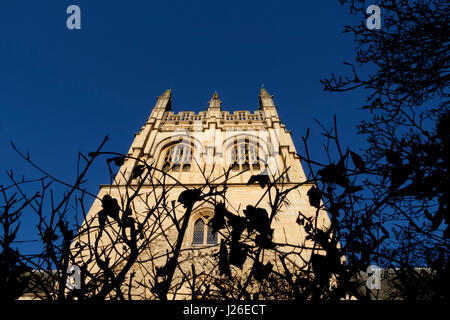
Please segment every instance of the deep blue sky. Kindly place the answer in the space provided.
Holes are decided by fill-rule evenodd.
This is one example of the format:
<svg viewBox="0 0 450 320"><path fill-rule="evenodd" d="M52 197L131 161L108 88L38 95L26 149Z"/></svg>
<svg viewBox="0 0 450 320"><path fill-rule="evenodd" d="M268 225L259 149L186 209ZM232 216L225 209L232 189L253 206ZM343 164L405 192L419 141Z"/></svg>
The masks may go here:
<svg viewBox="0 0 450 320"><path fill-rule="evenodd" d="M351 36L342 32L344 25L362 21L364 15L350 16L347 8L339 5L338 0L316 1L120 1L104 0L40 1L0 1L0 170L0 184L8 183L3 170L13 168L18 175L38 177L9 147L10 139L24 151L29 151L33 160L56 176L69 181L74 177L78 150L87 153L93 150L107 133L111 138L107 150L126 153L135 134L147 119L158 97L167 87L173 90L173 108L175 112L185 110L204 111L212 93L217 89L224 110L257 109L259 89L263 85L273 95L282 121L292 132L298 153L302 151L301 138L308 128L313 128L314 150L319 157L321 141L314 118L330 125L333 115L337 114L343 142L358 151L364 138L356 135L356 125L364 113L359 108L364 98L360 93L340 94L325 93L319 80L329 76L332 72L343 73L346 69L342 62L353 60L354 50ZM82 30L74 31L66 29L66 9L71 3L81 6ZM90 174L89 186L95 194L99 183L106 183L106 168Z"/></svg>

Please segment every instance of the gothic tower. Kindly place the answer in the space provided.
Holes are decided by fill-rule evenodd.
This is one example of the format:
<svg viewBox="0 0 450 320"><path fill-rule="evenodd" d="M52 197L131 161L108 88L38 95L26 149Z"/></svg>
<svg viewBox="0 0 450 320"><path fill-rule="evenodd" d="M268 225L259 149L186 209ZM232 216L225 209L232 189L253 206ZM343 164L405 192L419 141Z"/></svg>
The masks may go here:
<svg viewBox="0 0 450 320"><path fill-rule="evenodd" d="M136 135L127 155L119 161L120 168L112 184L100 186L98 197L94 202L79 233L77 248L84 248L83 254L77 256L75 261L93 261L89 274L102 269L97 262L106 263L118 272L125 267L129 268L127 279L134 273L133 297L143 299L155 297L159 293L152 288L163 277L162 266L169 267L171 253L179 250L178 268L170 286L179 279L192 277L193 265L197 275L220 272L215 265L221 241L227 232L213 232L212 222L217 204L223 202L227 210L239 216L243 216L248 205L266 209L270 214L272 193L257 183L248 183L251 177L266 176L282 190L292 189L271 223L273 234L271 240L276 244L279 251L288 255L307 243L303 227L296 222L300 212L314 220L317 228L325 228L329 223L328 215L311 206L307 194L312 186L306 179L290 133L280 121L272 96L262 87L259 97L259 108L253 112L245 110L231 113L222 109L222 103L216 91L212 96L206 110L198 113L187 111L173 112L171 90L167 90L158 98L148 120ZM138 238L142 245L139 250L139 257L131 268L122 256L131 249L126 248L127 242L120 246L116 245L110 232L102 231L97 254L86 247L92 232L98 234L98 226L108 220L113 230L116 223L126 229L125 234L132 232L125 228L124 215L129 216L141 234ZM211 196L196 203L193 207L188 219L183 219L185 199L181 199L180 195L184 190L202 189L202 194L209 192ZM105 198L105 194L117 200L119 216L102 218L109 206ZM185 286L178 290L176 298L189 298L189 289ZM176 243L185 222L186 226L181 247L177 248ZM291 265L301 264L301 260L292 255ZM226 179L226 197L220 194L223 190ZM245 269L245 265L240 268L233 268L233 273ZM137 285L144 282L148 284L148 288ZM277 261L272 264L277 267Z"/></svg>

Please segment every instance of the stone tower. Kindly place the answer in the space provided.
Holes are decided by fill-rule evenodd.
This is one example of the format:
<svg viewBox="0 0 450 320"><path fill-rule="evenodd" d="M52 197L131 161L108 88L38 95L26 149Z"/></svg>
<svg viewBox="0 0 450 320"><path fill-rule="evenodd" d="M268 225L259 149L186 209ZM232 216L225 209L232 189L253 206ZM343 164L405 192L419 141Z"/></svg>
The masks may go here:
<svg viewBox="0 0 450 320"><path fill-rule="evenodd" d="M262 87L259 97L259 106L255 112L244 110L231 113L222 109L222 103L216 91L212 96L206 110L197 114L191 111L173 112L171 90L167 90L159 97L148 119L135 137L112 185L101 185L98 197L94 202L80 231L79 243L88 243L88 234L97 231L80 232L88 227L98 226L99 214L106 205L101 201L106 194L117 200L123 211L129 200L131 211L127 213L135 222L142 221L144 216L152 216L144 223L158 225L145 231L153 234L140 252L143 258L139 258L142 263L131 267L127 277L132 272L136 273L135 280L140 278L154 284L157 278L153 273L169 262L166 253L174 251L179 231L173 220L182 218L183 208L179 202L179 196L185 190L199 188L210 189L223 183L224 173L228 171L226 198L212 196L209 200L197 203L192 209L183 238L180 260L186 261L183 273L183 263L174 278L190 275L194 264L197 274L207 274L214 263L206 261L218 252L223 234L212 232L211 223L217 202L224 202L227 209L237 215L243 215L243 211L249 205L261 207L270 212L270 196L259 184L248 184L250 177L258 175L267 175L284 189L292 188L285 205L281 207L271 225L274 231L272 241L280 245L279 250L287 253L295 251L292 247L305 245L305 230L296 222L299 212L315 219L318 228L326 227L329 223L328 215L310 206L307 194L312 185L305 183L306 179L290 133L281 122L271 95ZM103 234L100 241L105 261L118 270L126 265L126 261L120 262L121 249L110 249L112 239ZM133 285L133 297L143 299L154 297L156 292ZM182 299L189 296L188 289L181 288L176 297ZM142 164L147 164L156 170L152 174L146 175ZM85 251L82 259L85 263L88 256L96 256ZM145 260L152 260L152 266L145 270ZM294 266L297 260L294 256L291 260ZM93 262L92 270L99 268ZM184 222L179 220L179 227ZM116 222L110 218L112 225Z"/></svg>

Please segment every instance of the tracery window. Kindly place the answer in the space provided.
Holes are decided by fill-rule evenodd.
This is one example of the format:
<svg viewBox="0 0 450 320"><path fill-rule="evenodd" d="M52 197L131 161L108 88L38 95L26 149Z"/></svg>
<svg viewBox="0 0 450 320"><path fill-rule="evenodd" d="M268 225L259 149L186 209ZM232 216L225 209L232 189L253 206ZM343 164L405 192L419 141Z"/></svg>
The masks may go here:
<svg viewBox="0 0 450 320"><path fill-rule="evenodd" d="M247 170L251 168L254 170L259 170L260 168L259 160L258 155L258 144L248 139L242 139L240 140L235 140L232 148L231 155L232 169L237 170Z"/></svg>
<svg viewBox="0 0 450 320"><path fill-rule="evenodd" d="M194 224L193 239L192 244L194 245L217 244L218 240L217 233L213 234L212 229L213 228L209 225L211 218L208 216L201 216L196 220Z"/></svg>
<svg viewBox="0 0 450 320"><path fill-rule="evenodd" d="M167 149L165 154L162 169L164 172L173 171L173 172L190 171L190 169L192 158L192 147L185 143L179 143Z"/></svg>

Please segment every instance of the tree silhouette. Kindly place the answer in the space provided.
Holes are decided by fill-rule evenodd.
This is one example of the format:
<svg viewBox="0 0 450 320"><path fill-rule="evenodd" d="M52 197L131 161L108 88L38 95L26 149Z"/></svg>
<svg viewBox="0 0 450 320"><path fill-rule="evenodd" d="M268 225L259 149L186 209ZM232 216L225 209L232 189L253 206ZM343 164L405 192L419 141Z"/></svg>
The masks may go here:
<svg viewBox="0 0 450 320"><path fill-rule="evenodd" d="M382 16L382 29L370 30L363 24L345 27L345 31L352 34L356 45L355 63L346 63L352 69L349 76L333 76L322 81L326 92L339 92L364 89L367 94L367 102L362 108L370 112L373 119L359 123L359 133L365 136L369 145L362 157L351 154L356 169L346 173L356 179L364 178L361 182L366 197L362 202L363 206L374 207L374 217L383 227L382 232L387 236L379 250L372 252L374 263L399 268L395 284L399 297L412 299L449 297L441 284L449 280L449 244L448 239L450 235L448 203L449 177L448 170L449 112L448 89L449 79L448 5L441 1L416 1L399 0L395 1L380 1ZM349 5L351 12L355 14L365 11L365 1L341 0L342 4ZM328 167L335 179L342 175L342 171L335 167ZM425 267L429 272L418 272L417 267ZM340 200L333 198L330 209ZM336 129L332 138L338 138ZM370 71L364 76L363 68ZM327 183L321 175L322 182Z"/></svg>

